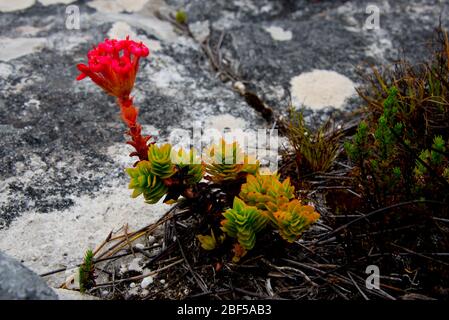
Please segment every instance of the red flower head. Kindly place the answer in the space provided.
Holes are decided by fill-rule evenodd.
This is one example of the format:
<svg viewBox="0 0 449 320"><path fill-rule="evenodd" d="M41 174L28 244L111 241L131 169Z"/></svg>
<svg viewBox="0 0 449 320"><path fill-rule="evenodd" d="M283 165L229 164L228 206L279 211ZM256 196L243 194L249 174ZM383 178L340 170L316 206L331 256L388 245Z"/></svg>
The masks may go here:
<svg viewBox="0 0 449 320"><path fill-rule="evenodd" d="M117 102L120 107L122 118L128 128L127 134L132 138L127 143L133 146L136 150L129 155L132 156L138 156L140 161L148 159L148 144L151 137L142 135L141 130L141 125L137 122L138 110L133 104L133 100L130 94L133 88L139 64L140 57L147 57L149 54L149 50L144 44L129 40L129 36L124 40L113 40L106 39L87 53L88 65L78 63L77 67L81 73L77 78L78 81L88 77L103 89L109 94L117 98Z"/></svg>
<svg viewBox="0 0 449 320"><path fill-rule="evenodd" d="M138 43L134 41L129 40L129 36L124 40L106 39L96 47L89 51L87 55L88 59L88 65L84 64L78 64L77 67L81 73L76 80L81 80L87 77L91 77L92 81L104 89L107 93L120 99L128 99L133 87L139 64L140 57L147 57L149 54L149 50L142 42Z"/></svg>

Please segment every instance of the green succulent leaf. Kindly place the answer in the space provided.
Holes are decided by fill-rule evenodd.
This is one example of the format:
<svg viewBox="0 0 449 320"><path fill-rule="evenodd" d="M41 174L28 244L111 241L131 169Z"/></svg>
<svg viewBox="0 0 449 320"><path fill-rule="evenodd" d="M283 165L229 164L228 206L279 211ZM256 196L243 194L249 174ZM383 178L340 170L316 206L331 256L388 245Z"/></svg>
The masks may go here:
<svg viewBox="0 0 449 320"><path fill-rule="evenodd" d="M153 175L157 176L162 179L166 179L172 176L175 172L175 168L171 160L171 154L172 148L170 144L165 144L160 147L159 148L156 144L152 144L148 150L148 160L150 164L150 170Z"/></svg>
<svg viewBox="0 0 449 320"><path fill-rule="evenodd" d="M222 222L222 231L226 233L229 236L237 239L240 245L246 250L250 250L255 246L256 238L256 234L262 230L266 226L268 219L264 214L255 207L246 205L241 199L235 197L233 207L222 214L225 218Z"/></svg>
<svg viewBox="0 0 449 320"><path fill-rule="evenodd" d="M278 175L263 175L257 174L256 176L248 175L246 183L242 185L241 191L239 196L249 205L254 206L263 211L267 211L272 212L277 211L279 205L288 202L295 197L295 191L288 177L284 182L280 183Z"/></svg>
<svg viewBox="0 0 449 320"><path fill-rule="evenodd" d="M156 203L168 192L168 188L163 183L162 179L152 173L151 169L151 165L150 161L140 161L135 168L127 168L126 171L131 179L129 185L129 189L133 189L132 197L135 198L143 194L146 202L151 204Z"/></svg>
<svg viewBox="0 0 449 320"><path fill-rule="evenodd" d="M186 180L189 185L195 184L199 182L203 179L205 172L205 168L203 164L192 147L188 153L183 148L179 148L178 152L172 152L172 162L176 164L180 169L180 170L187 169L187 174Z"/></svg>
<svg viewBox="0 0 449 320"><path fill-rule="evenodd" d="M316 212L312 206L308 205L303 205L299 200L295 199L280 206L279 210L271 215L272 220L277 227L282 238L291 243L297 240L305 230L306 230L319 219L320 215Z"/></svg>
<svg viewBox="0 0 449 320"><path fill-rule="evenodd" d="M244 154L237 142L227 144L223 138L219 143L211 146L206 152L207 163L206 166L206 171L210 176L210 180L216 183L238 179L243 174L257 174L259 167L259 162L248 155Z"/></svg>

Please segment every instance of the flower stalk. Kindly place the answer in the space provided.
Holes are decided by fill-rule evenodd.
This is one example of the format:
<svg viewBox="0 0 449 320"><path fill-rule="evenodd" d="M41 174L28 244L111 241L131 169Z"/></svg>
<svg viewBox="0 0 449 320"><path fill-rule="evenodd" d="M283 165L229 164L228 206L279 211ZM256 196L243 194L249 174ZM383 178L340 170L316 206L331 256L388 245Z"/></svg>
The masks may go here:
<svg viewBox="0 0 449 320"><path fill-rule="evenodd" d="M138 113L138 109L134 106L132 97L130 95L133 88L139 65L139 61L141 57L147 57L149 54L149 50L142 42L138 43L134 41L129 40L129 36L124 40L106 39L87 53L88 64L78 64L77 67L81 74L76 78L78 81L88 77L96 84L109 94L117 98L117 102L121 111L121 116L128 128L127 134L132 138L127 143L134 147L135 151L130 154L131 157L135 156L139 157L139 161L148 160L148 142L151 138L151 136L142 135L142 127L137 121Z"/></svg>

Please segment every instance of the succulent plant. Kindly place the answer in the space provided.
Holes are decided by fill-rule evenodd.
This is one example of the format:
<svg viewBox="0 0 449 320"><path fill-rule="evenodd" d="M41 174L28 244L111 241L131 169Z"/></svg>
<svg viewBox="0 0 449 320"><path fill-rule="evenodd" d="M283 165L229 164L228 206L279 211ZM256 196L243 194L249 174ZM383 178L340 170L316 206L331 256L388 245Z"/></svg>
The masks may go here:
<svg viewBox="0 0 449 320"><path fill-rule="evenodd" d="M222 214L226 218L221 222L222 230L230 237L237 238L239 244L246 250L250 250L254 247L256 240L256 234L263 229L268 221L268 218L255 207L246 205L242 200L235 196L233 204L233 208L229 209Z"/></svg>
<svg viewBox="0 0 449 320"><path fill-rule="evenodd" d="M216 239L212 231L211 235L197 235L197 237L201 244L201 247L205 250L210 251L215 249L217 245Z"/></svg>
<svg viewBox="0 0 449 320"><path fill-rule="evenodd" d="M197 237L200 242L203 249L208 251L213 250L217 247L217 244L221 244L224 240L225 239L225 235L223 234L221 235L217 238L214 233L212 229L211 230L211 235L197 235Z"/></svg>
<svg viewBox="0 0 449 320"><path fill-rule="evenodd" d="M206 152L207 163L206 168L206 172L210 175L209 179L216 183L220 183L231 180L235 180L247 174L256 174L259 167L259 162L243 152L237 142L227 144L223 138L219 143L211 146Z"/></svg>
<svg viewBox="0 0 449 320"><path fill-rule="evenodd" d="M279 205L287 203L295 197L295 191L288 177L284 182L280 183L278 175L263 175L257 174L256 176L248 175L246 183L242 185L241 191L239 196L247 205L255 206L259 209L266 212L274 212L278 210Z"/></svg>
<svg viewBox="0 0 449 320"><path fill-rule="evenodd" d="M144 197L147 203L152 204L156 203L167 193L168 189L163 182L159 177L154 175L151 171L152 167L150 161L140 161L135 168L127 168L126 171L131 178L131 180L129 184L129 188L134 190L131 197L135 198L142 194Z"/></svg>
<svg viewBox="0 0 449 320"><path fill-rule="evenodd" d="M186 170L186 177L185 179L187 183L191 185L195 184L199 182L203 179L205 172L205 167L201 160L197 155L193 148L187 153L183 148L179 148L178 152L172 152L172 162L176 164L180 169L180 171Z"/></svg>
<svg viewBox="0 0 449 320"><path fill-rule="evenodd" d="M149 147L148 152L148 161L150 162L151 166L150 170L152 174L162 179L166 179L172 176L176 172L173 164L171 160L171 156L172 146L169 144L165 144L160 147L154 144Z"/></svg>
<svg viewBox="0 0 449 320"><path fill-rule="evenodd" d="M319 219L320 215L316 212L312 206L308 205L303 205L299 200L295 199L287 203L280 205L279 210L270 215L271 220L277 227L282 238L291 243L298 239L300 236L308 227Z"/></svg>

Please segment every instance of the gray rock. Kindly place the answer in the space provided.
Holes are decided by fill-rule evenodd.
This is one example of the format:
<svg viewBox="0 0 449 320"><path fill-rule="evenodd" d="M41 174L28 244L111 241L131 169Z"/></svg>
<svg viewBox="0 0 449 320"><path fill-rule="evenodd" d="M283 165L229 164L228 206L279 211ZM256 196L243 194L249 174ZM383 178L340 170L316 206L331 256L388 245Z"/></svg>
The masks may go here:
<svg viewBox="0 0 449 320"><path fill-rule="evenodd" d="M86 294L83 294L78 291L63 289L54 289L54 291L57 295L58 296L58 300L100 300L100 299L94 296Z"/></svg>
<svg viewBox="0 0 449 320"><path fill-rule="evenodd" d="M123 125L113 98L107 96L88 80L76 82L76 63L86 62L86 53L93 45L104 39L119 22L124 30L152 43L150 58L143 61L133 93L144 132L154 134L159 141L165 141L175 128L189 129L194 125L224 127L229 124L247 129L264 127L268 124L234 91L232 83L223 83L212 69L199 44L188 36L176 33L168 22L159 20L154 13L165 6L164 1L148 1L143 9L132 9L122 0L99 1L74 1L80 12L80 30L66 29L65 1L50 1L57 4L45 6L37 0L15 11L8 7L0 16L0 178L0 250L18 257L34 270L45 271L60 264L66 266L79 262L88 247L95 247L110 231L129 221L144 224L166 211L164 206L144 206L141 199L131 200L126 186L128 179L123 169L134 162L127 157ZM448 26L448 6L437 0L282 0L165 0L170 7L168 11L185 10L198 41L210 35L211 47L215 47L224 31L221 51L223 59L234 67L244 79L245 88L256 92L282 113L288 107L291 78L315 69L335 71L358 84L356 66L362 63L392 62L404 50L415 61L421 59L426 51L425 44L438 24L440 12L443 26ZM364 10L368 4L379 5L381 30L369 31L362 28L367 15ZM311 122L324 120L333 109L308 110L306 116ZM358 99L350 99L340 113L359 104ZM129 219L112 219L122 215Z"/></svg>
<svg viewBox="0 0 449 320"><path fill-rule="evenodd" d="M135 103L140 108L139 119L143 125L145 133L152 132L158 141L164 141L175 127L188 129L195 125L203 125L216 117L229 114L236 118L244 120L247 128L266 125L264 120L229 86L223 84L213 73L199 45L192 39L182 36L160 36L169 32L154 32L144 24L145 19L154 26L158 26L154 17L141 16L131 20L129 14L114 14L96 11L83 3L77 3L81 13L81 30L65 30L64 6L58 5L45 7L37 4L23 11L4 13L0 16L0 42L4 41L9 50L19 50L24 46L31 46L23 52L0 53L0 111L3 116L0 120L0 199L0 230L24 212L48 213L56 210L61 211L74 205L73 197L90 194L117 183L128 184L123 165L116 163L107 151L111 145L125 142L124 133L125 127L121 121L118 108L113 98L108 96L87 79L80 82L74 81L78 73L76 63L87 62L86 54L91 47L106 37L114 22L126 21L137 35L161 43L161 48L151 53L150 58L142 61L134 91ZM40 43L37 49L22 40L31 33L33 38L47 39L46 43ZM169 23L158 21L164 28ZM15 38L20 40L15 46Z"/></svg>
<svg viewBox="0 0 449 320"><path fill-rule="evenodd" d="M212 45L216 44L223 31L225 35L222 45L223 56L239 67L242 76L277 109L284 110L288 104L288 92L290 88L290 80L297 75L317 69L334 71L344 75L356 83L361 82L357 72L357 66L365 70L371 64L390 63L404 54L413 61L421 61L427 53L426 43L431 39L434 28L438 27L440 19L443 26L449 27L449 8L446 1L432 0L352 0L287 0L281 1L263 0L227 1L213 0L209 1L195 0L167 0L173 5L184 9L191 24L210 21L210 32ZM369 16L366 12L368 5L375 5L379 10L379 29L371 30L364 28L365 22ZM276 39L266 30L272 27L280 28L284 31ZM347 107L358 106L358 101L349 101ZM292 40L285 41L285 35L291 32ZM280 85L284 90L284 94L278 94Z"/></svg>
<svg viewBox="0 0 449 320"><path fill-rule="evenodd" d="M52 300L57 299L57 296L51 288L47 286L43 280L36 274L24 266L16 260L0 252L0 300Z"/></svg>
<svg viewBox="0 0 449 320"><path fill-rule="evenodd" d="M126 223L132 228L142 227L155 219L170 208L166 204L148 205L141 199L131 199L125 167L131 166L135 160L128 157L130 151L125 142L125 126L120 119L119 110L113 98L105 94L88 79L79 82L75 81L78 72L76 65L87 60L86 54L91 47L112 33L129 32L150 43L151 56L142 61L133 95L144 134L150 133L160 142L165 142L174 129L189 129L193 126L211 126L237 125L244 129L265 127L266 123L232 88L231 84L224 84L212 70L199 45L189 37L175 32L171 24L152 15L162 1L148 1L147 7L137 13L123 13L119 5L111 12L97 10L88 5L89 1L77 1L80 11L80 30L70 30L65 27L65 4L44 6L38 2L24 10L7 12L0 15L0 92L0 224L0 250L20 258L31 269L40 273L59 267L79 263L86 249L97 246L112 229L116 230ZM56 285L65 279L59 273L56 279L47 281ZM101 3L121 4L125 1L108 0ZM35 44L34 38L46 39Z"/></svg>

